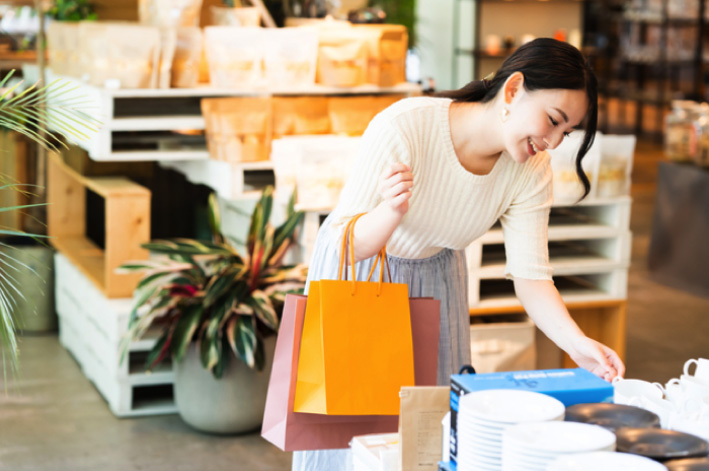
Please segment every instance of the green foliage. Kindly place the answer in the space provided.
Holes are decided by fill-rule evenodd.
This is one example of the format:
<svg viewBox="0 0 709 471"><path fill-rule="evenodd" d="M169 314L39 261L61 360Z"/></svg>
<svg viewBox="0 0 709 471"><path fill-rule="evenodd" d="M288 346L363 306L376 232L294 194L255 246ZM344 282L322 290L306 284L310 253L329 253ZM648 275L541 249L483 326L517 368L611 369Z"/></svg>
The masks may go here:
<svg viewBox="0 0 709 471"><path fill-rule="evenodd" d="M145 273L135 292L136 300L127 333L122 342L123 359L131 341L141 338L150 326L160 327L163 334L149 355L146 368L151 369L170 355L180 362L190 344L196 341L202 365L219 379L232 353L251 368L262 369L265 361L263 338L277 332L286 293L302 293L307 273L305 265L286 266L282 264L283 257L296 238L297 230L303 219L303 213L295 211L292 200L288 207L286 221L276 229L270 222L273 199L273 187L264 190L252 214L248 237L246 253L242 255L228 241L222 232L218 204L214 194L209 199L209 221L212 233L212 241L184 239L158 240L142 245L151 252L163 256L157 260L126 263L120 268L124 271Z"/></svg>
<svg viewBox="0 0 709 471"><path fill-rule="evenodd" d="M64 21L96 20L97 16L94 10L93 4L86 0L54 0L52 6L49 10L48 15L55 20Z"/></svg>
<svg viewBox="0 0 709 471"><path fill-rule="evenodd" d="M45 134L41 131L54 130L58 135L76 140L88 140L89 136L78 130L79 126L94 132L100 122L75 108L80 104L75 100L66 98L69 93L75 90L68 83L58 80L40 88L36 83L19 93L20 82L0 94L0 128L22 134L47 149L56 150L58 145L65 145L56 134ZM14 372L17 368L17 342L15 333L17 326L13 315L17 305L16 299L23 298L22 291L14 274L32 269L4 251L0 255L0 346L3 376L6 378L9 369ZM4 177L0 177L0 191L16 191L27 193L31 186L11 181ZM42 240L43 236L0 227L0 237L12 236L27 237ZM31 204L0 208L0 212L11 211L20 211L43 204ZM0 87L4 87L13 75L14 70L8 73L0 82ZM4 242L0 242L0 246L7 246Z"/></svg>

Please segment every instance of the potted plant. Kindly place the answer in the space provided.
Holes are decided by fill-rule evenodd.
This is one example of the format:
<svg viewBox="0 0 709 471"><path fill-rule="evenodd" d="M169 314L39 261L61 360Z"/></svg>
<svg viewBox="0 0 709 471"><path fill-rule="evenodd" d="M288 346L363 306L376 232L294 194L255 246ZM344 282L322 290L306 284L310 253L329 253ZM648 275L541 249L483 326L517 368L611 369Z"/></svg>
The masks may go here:
<svg viewBox="0 0 709 471"><path fill-rule="evenodd" d="M303 265L283 265L283 259L294 240L304 213L295 211L292 197L288 206L286 221L276 229L270 222L274 190L269 186L262 194L252 214L245 254L240 254L222 233L217 198L212 194L209 200L209 219L212 235L211 242L186 239L158 240L142 245L153 254L162 256L146 261L123 264L122 270L146 273L134 292L136 300L122 348L124 358L130 342L143 336L149 327L159 328L160 336L147 358L146 367L149 371L168 358L172 358L175 374L174 392L178 411L185 422L197 429L215 433L236 433L256 429L261 422L278 326L286 293L303 291L307 268Z"/></svg>

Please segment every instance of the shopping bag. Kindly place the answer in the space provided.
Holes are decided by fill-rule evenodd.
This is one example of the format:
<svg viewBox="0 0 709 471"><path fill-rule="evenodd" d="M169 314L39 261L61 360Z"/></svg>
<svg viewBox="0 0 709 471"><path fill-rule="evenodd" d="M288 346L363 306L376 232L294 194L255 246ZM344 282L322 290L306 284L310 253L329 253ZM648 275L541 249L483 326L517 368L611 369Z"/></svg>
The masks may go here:
<svg viewBox="0 0 709 471"><path fill-rule="evenodd" d="M268 389L261 435L283 451L292 451L347 448L353 436L375 433L395 433L398 428L398 417L389 415L325 415L294 412L294 404L297 368L307 296L288 294L285 300L281 322L278 334L272 370ZM412 298L410 302L412 323L416 385L435 385L437 374L438 339L440 312L440 302L431 298Z"/></svg>
<svg viewBox="0 0 709 471"><path fill-rule="evenodd" d="M343 240L337 280L311 281L301 344L294 407L296 412L344 415L398 415L399 406L398 393L401 387L415 385L412 334L407 284L383 283L383 275L386 256L385 248L378 257L382 260L378 282L356 281L354 263L352 263L352 280L342 279L342 268L346 269L345 252L348 234L350 239L350 260L354 260L353 228L360 215L349 221Z"/></svg>
<svg viewBox="0 0 709 471"><path fill-rule="evenodd" d="M294 412L294 403L298 360L303 323L306 307L306 296L288 294L285 301L281 323L278 334L273 365L267 395L261 436L284 451L293 451L348 448L353 436L371 433L394 433L398 427L398 417L386 415L376 416L351 416L298 413Z"/></svg>

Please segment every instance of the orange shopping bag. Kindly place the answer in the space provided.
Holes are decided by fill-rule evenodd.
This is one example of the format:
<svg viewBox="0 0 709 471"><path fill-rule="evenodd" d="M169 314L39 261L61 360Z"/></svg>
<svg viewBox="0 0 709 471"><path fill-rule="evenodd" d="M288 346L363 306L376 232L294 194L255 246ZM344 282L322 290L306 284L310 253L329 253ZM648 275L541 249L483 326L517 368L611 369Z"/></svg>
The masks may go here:
<svg viewBox="0 0 709 471"><path fill-rule="evenodd" d="M334 415L397 415L399 411L399 393L401 386L414 386L414 369L412 335L407 284L383 283L383 276L386 253L383 248L376 260L381 260L379 282L355 281L355 268L352 262L352 280L342 279L347 238L350 237L350 260L354 261L353 232L358 215L349 222L343 238L338 280L311 281L309 290L301 343L294 406L294 411ZM370 279L376 266L376 261L370 273Z"/></svg>

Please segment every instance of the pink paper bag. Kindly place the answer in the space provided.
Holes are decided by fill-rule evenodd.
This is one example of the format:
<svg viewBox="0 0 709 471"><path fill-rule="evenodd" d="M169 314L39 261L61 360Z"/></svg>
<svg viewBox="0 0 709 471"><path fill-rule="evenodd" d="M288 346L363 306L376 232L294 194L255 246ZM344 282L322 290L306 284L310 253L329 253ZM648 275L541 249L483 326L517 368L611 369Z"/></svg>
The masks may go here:
<svg viewBox="0 0 709 471"><path fill-rule="evenodd" d="M376 433L392 433L398 431L398 416L342 416L300 413L293 412L298 357L307 296L289 294L286 298L275 350L275 354L267 396L261 436L284 451L293 451L347 448L353 436ZM438 345L440 314L440 302L431 298L410 299L416 385L435 385L437 373Z"/></svg>

